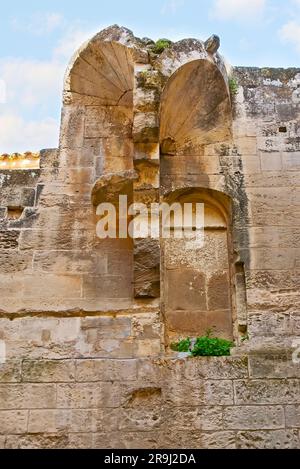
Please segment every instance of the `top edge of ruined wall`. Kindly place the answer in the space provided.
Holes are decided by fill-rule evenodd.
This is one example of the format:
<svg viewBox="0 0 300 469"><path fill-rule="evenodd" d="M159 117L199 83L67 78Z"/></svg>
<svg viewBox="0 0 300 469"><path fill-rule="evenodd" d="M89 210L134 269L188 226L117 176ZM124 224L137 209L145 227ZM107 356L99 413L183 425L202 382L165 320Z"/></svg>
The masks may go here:
<svg viewBox="0 0 300 469"><path fill-rule="evenodd" d="M132 31L122 26L112 25L96 34L88 40L75 52L70 61L65 74L64 90L69 90L69 84L70 74L79 57L84 53L84 51L94 43L101 42L111 42L118 43L131 49L132 51L139 52L134 59L135 63L140 63L138 58L148 56L149 60L154 66L154 68L160 71L165 76L169 76L177 70L181 66L188 62L201 59L210 61L215 64L226 78L227 75L225 62L222 56L216 52L212 54L208 52L205 47L205 43L200 39L188 38L174 42L170 41L170 47L168 47L162 52L158 54L153 52L153 47L156 43L152 39L135 37Z"/></svg>
<svg viewBox="0 0 300 469"><path fill-rule="evenodd" d="M300 68L298 67L281 68L271 67L238 66L232 67L232 74L237 80L239 85L249 87L268 86L288 86L293 87L299 84L300 80Z"/></svg>

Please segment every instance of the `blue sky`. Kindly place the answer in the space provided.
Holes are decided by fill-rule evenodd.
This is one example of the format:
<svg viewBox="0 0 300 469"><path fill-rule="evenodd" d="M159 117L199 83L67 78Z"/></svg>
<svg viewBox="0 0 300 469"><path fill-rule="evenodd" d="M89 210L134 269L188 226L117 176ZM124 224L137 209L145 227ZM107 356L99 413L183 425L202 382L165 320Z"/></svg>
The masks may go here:
<svg viewBox="0 0 300 469"><path fill-rule="evenodd" d="M81 43L103 28L116 23L132 29L137 36L146 36L155 39L166 37L176 41L189 36L205 40L214 32L221 37L221 52L232 65L272 66L277 67L300 67L300 0L150 0L88 0L82 1L68 0L11 0L1 4L0 31L0 153L31 150L35 151L42 148L57 147L58 141L62 85L64 71L71 56Z"/></svg>

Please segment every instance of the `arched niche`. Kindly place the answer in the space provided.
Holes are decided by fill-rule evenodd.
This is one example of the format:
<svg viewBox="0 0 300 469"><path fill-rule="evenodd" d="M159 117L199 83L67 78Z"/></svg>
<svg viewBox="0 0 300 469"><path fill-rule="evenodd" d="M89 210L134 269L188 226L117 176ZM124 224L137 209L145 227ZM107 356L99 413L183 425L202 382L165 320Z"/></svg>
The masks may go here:
<svg viewBox="0 0 300 469"><path fill-rule="evenodd" d="M194 60L182 66L170 77L162 93L160 115L160 143L162 155L198 155L203 153L203 146L213 143L225 141L231 136L231 104L228 83L215 63L208 60Z"/></svg>
<svg viewBox="0 0 300 469"><path fill-rule="evenodd" d="M97 206L101 203L114 203L118 211L118 194L128 196L128 204L132 203L133 185L133 141L132 137L133 109L134 65L137 51L134 35L123 27L113 26L99 33L81 47L72 59L66 73L63 98L63 106L60 143L60 176L69 185L68 192L77 194L79 190L82 196L80 207L85 210L87 222L86 237L94 255L106 259L105 272L95 269L94 278L87 278L86 295L88 299L97 300L96 305L102 306L104 297L111 299L110 304L116 303L122 305L132 301L133 244L131 238L101 239L96 236L98 223ZM106 292L101 296L99 292L103 291L103 283L107 285ZM74 224L77 215L75 211Z"/></svg>
<svg viewBox="0 0 300 469"><path fill-rule="evenodd" d="M208 329L212 329L219 337L233 339L233 324L235 317L234 279L234 256L231 237L231 203L229 197L217 191L194 188L186 190L173 192L165 200L170 204L179 203L183 210L184 204L199 204L203 206L204 220L202 233L198 234L195 228L193 235L184 236L180 239L175 237L163 238L162 243L163 314L166 329L167 343L185 337L197 337L205 334ZM181 227L173 226L174 232Z"/></svg>
<svg viewBox="0 0 300 469"><path fill-rule="evenodd" d="M167 343L184 337L196 337L204 334L209 329L213 329L217 336L232 339L234 334L235 308L234 279L234 262L231 235L231 204L228 196L220 192L211 184L213 179L206 169L208 165L205 159L205 146L229 141L231 137L232 114L228 80L214 61L206 59L197 59L184 64L168 80L162 94L160 110L160 147L161 169L160 178L161 194L168 203L178 202L182 206L187 203L204 205L203 244L199 243L199 238L162 239L161 261L162 265L162 308L166 330ZM216 161L214 176L218 176L218 161ZM174 232L179 228L174 227Z"/></svg>
<svg viewBox="0 0 300 469"><path fill-rule="evenodd" d="M60 142L61 158L66 158L66 164L72 167L75 160L81 166L94 163L96 176L133 169L133 145L132 136L133 114L134 62L134 39L133 34L123 28L114 27L103 31L84 44L73 57L66 72L63 97L63 109Z"/></svg>

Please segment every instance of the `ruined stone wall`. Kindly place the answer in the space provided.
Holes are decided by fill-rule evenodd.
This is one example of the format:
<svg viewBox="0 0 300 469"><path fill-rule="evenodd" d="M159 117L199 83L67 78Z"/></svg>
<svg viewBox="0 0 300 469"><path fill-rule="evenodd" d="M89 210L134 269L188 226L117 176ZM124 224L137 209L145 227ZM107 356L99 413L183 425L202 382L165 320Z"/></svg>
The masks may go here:
<svg viewBox="0 0 300 469"><path fill-rule="evenodd" d="M41 169L0 171L0 340L6 345L6 362L0 365L0 448L46 447L177 448L300 448L300 365L292 358L294 341L300 336L299 291L300 252L299 243L300 198L299 193L300 157L299 99L300 70L234 68L233 75L238 91L230 97L228 79L220 55L207 51L202 41L188 40L174 44L160 55L151 54L151 40L139 41L123 28L111 28L99 35L77 54L71 64L65 87L60 149L41 152ZM211 279L206 262L207 254L182 249L183 264L168 270L168 251L164 243L146 240L100 240L96 235L96 202L111 200L123 190L135 201L153 202L194 195L223 211L227 236L228 267L221 267L226 274L212 283L212 300L208 288L208 306L202 309L200 293ZM230 315L218 322L219 332L233 336L237 346L229 358L180 359L167 347L172 337L202 334L201 314L229 310L213 301L230 297ZM190 273L193 295L181 300ZM167 303L174 284L178 290Z"/></svg>

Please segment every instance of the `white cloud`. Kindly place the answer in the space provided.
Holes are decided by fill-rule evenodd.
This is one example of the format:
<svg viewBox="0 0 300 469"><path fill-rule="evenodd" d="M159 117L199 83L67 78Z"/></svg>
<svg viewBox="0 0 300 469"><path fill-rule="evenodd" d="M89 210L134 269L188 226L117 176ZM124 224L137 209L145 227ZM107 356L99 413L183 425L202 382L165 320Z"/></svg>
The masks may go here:
<svg viewBox="0 0 300 469"><path fill-rule="evenodd" d="M90 30L86 30L79 28L73 27L75 28L70 28L60 40L58 44L54 50L54 56L61 59L65 59L69 60L79 47L86 41L94 36L98 32L102 29L100 28Z"/></svg>
<svg viewBox="0 0 300 469"><path fill-rule="evenodd" d="M0 79L0 104L5 104L6 102L7 97L6 90L6 82L2 79Z"/></svg>
<svg viewBox="0 0 300 469"><path fill-rule="evenodd" d="M49 61L36 61L21 59L9 59L0 61L0 77L5 82L6 88L6 102L9 107L14 106L24 110L28 110L32 109L36 106L47 108L52 99L56 99L61 92L65 65L55 60Z"/></svg>
<svg viewBox="0 0 300 469"><path fill-rule="evenodd" d="M58 122L54 119L50 118L34 121L27 121L19 115L11 114L0 115L0 153L8 153L30 151L38 151L43 148L57 147L58 143Z"/></svg>
<svg viewBox="0 0 300 469"><path fill-rule="evenodd" d="M246 21L260 18L263 14L265 9L266 4L266 0L215 0L213 15L217 18L221 20L225 20Z"/></svg>
<svg viewBox="0 0 300 469"><path fill-rule="evenodd" d="M15 18L12 21L12 27L17 31L22 31L27 32L34 35L40 36L48 34L59 28L64 25L64 20L63 16L59 13L53 12L48 12L44 13L36 12L26 21Z"/></svg>
<svg viewBox="0 0 300 469"><path fill-rule="evenodd" d="M161 11L162 14L167 14L171 13L174 14L185 4L185 0L169 0L164 3L164 4Z"/></svg>
<svg viewBox="0 0 300 469"><path fill-rule="evenodd" d="M21 58L8 58L0 60L0 83L1 87L0 92L5 90L5 98L0 107L0 153L7 152L20 152L28 150L35 151L46 147L56 147L58 143L60 121L51 117L45 117L57 112L61 101L64 74L69 60L74 52L89 38L98 31L85 31L80 28L71 27L63 36L54 50L52 59L47 61L29 60ZM39 120L39 116L44 116Z"/></svg>
<svg viewBox="0 0 300 469"><path fill-rule="evenodd" d="M282 41L282 42L290 44L300 53L300 24L295 21L291 21L282 26L282 27L279 31L279 36Z"/></svg>
<svg viewBox="0 0 300 469"><path fill-rule="evenodd" d="M66 31L52 52L52 58L47 61L30 60L22 58L4 58L0 60L0 102L1 100L1 89L5 95L5 100L0 105L0 153L8 152L37 151L43 148L58 146L60 120L48 116L54 116L60 107L63 83L63 78L68 62L75 51L88 39L100 30L85 30L79 26L73 26Z"/></svg>

